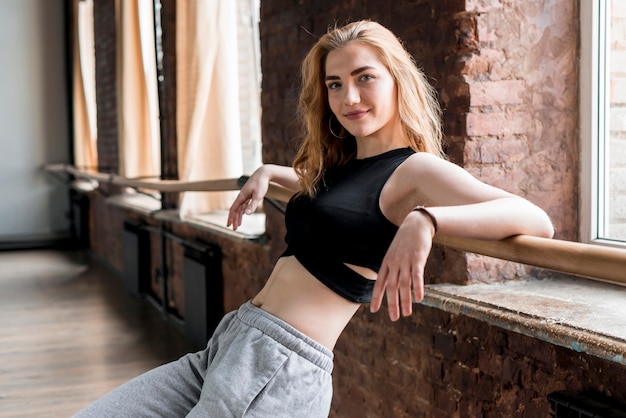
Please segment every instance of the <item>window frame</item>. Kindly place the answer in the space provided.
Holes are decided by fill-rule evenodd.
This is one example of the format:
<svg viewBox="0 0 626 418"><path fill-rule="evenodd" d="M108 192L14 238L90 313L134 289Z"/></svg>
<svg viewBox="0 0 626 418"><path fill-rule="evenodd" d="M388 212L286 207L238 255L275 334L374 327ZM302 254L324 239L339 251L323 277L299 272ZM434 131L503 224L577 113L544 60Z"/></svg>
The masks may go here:
<svg viewBox="0 0 626 418"><path fill-rule="evenodd" d="M609 121L609 112L606 87L610 80L610 66L605 47L610 30L610 26L607 21L610 6L604 1L580 1L580 64L579 68L580 86L580 143L581 147L580 196L580 229L579 233L581 242L622 248L626 248L626 241L605 238L604 227L608 208L605 204L608 184L608 171L605 167L606 162Z"/></svg>

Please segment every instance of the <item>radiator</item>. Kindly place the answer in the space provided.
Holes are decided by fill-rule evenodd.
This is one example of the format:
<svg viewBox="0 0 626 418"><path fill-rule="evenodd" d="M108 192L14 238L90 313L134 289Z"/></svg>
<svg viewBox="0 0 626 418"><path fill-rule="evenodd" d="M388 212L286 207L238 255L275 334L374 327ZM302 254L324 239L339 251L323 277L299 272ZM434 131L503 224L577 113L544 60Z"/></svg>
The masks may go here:
<svg viewBox="0 0 626 418"><path fill-rule="evenodd" d="M74 191L70 191L71 207L71 234L78 248L83 249L90 248L89 214L90 208L90 201L88 196L78 193Z"/></svg>
<svg viewBox="0 0 626 418"><path fill-rule="evenodd" d="M140 295L150 288L151 273L150 269L151 263L150 238L149 231L139 222L131 220L125 220L124 223L122 243L123 249L123 272L122 276L124 284L131 294L136 295Z"/></svg>
<svg viewBox="0 0 626 418"><path fill-rule="evenodd" d="M575 393L567 391L551 392L548 397L552 410L551 416L557 418L626 418L626 404L621 401L603 395L595 392L585 392Z"/></svg>
<svg viewBox="0 0 626 418"><path fill-rule="evenodd" d="M184 331L189 340L199 348L205 347L208 340L224 314L223 299L223 282L221 264L221 252L219 247L211 244L193 245L184 242L183 280L184 284L184 299L185 303L184 314Z"/></svg>

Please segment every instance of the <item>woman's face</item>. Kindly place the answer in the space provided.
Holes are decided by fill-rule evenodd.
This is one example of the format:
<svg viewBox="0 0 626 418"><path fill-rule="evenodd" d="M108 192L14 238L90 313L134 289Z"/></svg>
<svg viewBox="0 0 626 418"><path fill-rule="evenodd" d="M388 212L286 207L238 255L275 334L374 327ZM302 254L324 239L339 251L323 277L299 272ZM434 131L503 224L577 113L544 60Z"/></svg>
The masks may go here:
<svg viewBox="0 0 626 418"><path fill-rule="evenodd" d="M327 57L325 82L328 93L329 106L342 126L358 139L370 137L390 141L401 127L398 111L396 83L387 68L378 57L374 49L367 45L357 42L352 42L343 48L331 51Z"/></svg>

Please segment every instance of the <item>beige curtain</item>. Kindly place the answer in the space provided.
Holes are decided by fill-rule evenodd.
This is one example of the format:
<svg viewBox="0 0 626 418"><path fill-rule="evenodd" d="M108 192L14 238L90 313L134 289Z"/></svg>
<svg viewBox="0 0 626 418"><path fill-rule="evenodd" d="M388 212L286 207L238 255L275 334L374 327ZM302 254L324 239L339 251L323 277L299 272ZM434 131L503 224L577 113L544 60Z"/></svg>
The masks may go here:
<svg viewBox="0 0 626 418"><path fill-rule="evenodd" d="M237 2L230 0L190 0L177 2L177 126L179 179L188 181L237 177L242 174L241 139L239 108L239 93L237 41ZM234 192L216 193L189 192L183 194L180 207L181 217L227 208L235 197Z"/></svg>
<svg viewBox="0 0 626 418"><path fill-rule="evenodd" d="M154 31L153 0L124 0L117 2L118 12L118 61L118 89L120 175L128 177L160 176L160 138L158 120L158 107Z"/></svg>
<svg viewBox="0 0 626 418"><path fill-rule="evenodd" d="M73 37L73 104L74 110L73 125L74 147L74 164L79 167L86 167L95 168L97 164L97 144L95 82L94 24L93 15L93 0L78 1L74 0L72 17Z"/></svg>
<svg viewBox="0 0 626 418"><path fill-rule="evenodd" d="M249 174L262 164L261 150L261 75L259 27L260 13L260 0L237 0L238 12L238 48L239 58L238 62L239 72L239 95L240 117L243 169L245 174Z"/></svg>

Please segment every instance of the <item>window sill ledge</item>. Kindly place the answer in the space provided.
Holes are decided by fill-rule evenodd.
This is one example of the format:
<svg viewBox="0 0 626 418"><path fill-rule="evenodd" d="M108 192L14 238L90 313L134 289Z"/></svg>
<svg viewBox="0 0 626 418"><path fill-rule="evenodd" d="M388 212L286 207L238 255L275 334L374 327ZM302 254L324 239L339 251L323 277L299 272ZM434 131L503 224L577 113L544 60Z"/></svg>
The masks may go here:
<svg viewBox="0 0 626 418"><path fill-rule="evenodd" d="M265 213L258 213L244 216L242 225L235 231L226 227L228 211L224 210L181 218L177 210L162 210L160 201L141 194L121 194L111 196L106 199L106 203L114 206L150 217L158 221L186 224L202 230L208 231L220 236L236 240L257 242L264 243L266 240L265 229Z"/></svg>
<svg viewBox="0 0 626 418"><path fill-rule="evenodd" d="M215 211L210 213L189 216L183 219L179 215L178 211L173 210L169 211L162 211L154 215L156 220L183 223L199 229L209 231L223 237L240 240L264 243L266 242L265 227L265 213L257 213L244 216L242 224L236 232L230 228L226 227L228 211L224 210Z"/></svg>
<svg viewBox="0 0 626 418"><path fill-rule="evenodd" d="M459 314L474 318L504 329L516 332L554 344L599 357L622 365L626 365L626 292L626 288L617 285L569 276L556 278L532 279L494 284L482 284L462 285L440 284L427 285L423 304L454 314Z"/></svg>
<svg viewBox="0 0 626 418"><path fill-rule="evenodd" d="M151 216L161 210L161 204L159 200L142 194L118 194L106 198L106 203L117 207L135 212L147 216Z"/></svg>
<svg viewBox="0 0 626 418"><path fill-rule="evenodd" d="M91 193L96 191L98 187L97 181L77 179L79 180L73 180L70 184L70 188L78 193L85 193L83 194Z"/></svg>

